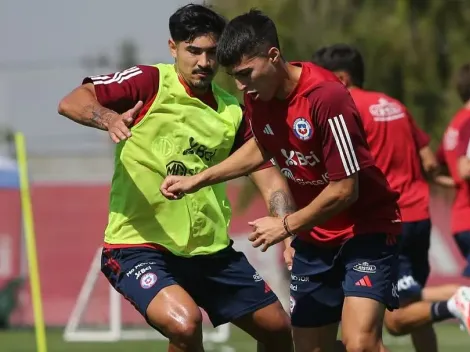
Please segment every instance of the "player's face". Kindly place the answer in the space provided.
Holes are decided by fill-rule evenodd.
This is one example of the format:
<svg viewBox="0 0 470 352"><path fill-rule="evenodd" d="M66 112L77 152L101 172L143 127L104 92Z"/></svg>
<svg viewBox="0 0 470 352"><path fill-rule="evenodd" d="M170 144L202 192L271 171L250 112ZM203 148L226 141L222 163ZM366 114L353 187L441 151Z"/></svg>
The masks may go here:
<svg viewBox="0 0 470 352"><path fill-rule="evenodd" d="M276 67L276 63L280 60L280 55L279 50L272 47L267 56L258 56L250 58L245 56L242 59L240 63L232 67L228 68L228 73L234 77L237 85L238 89L252 96L255 100L259 99L265 101L273 99L280 85L279 78Z"/></svg>
<svg viewBox="0 0 470 352"><path fill-rule="evenodd" d="M208 89L217 71L216 54L216 48L217 42L214 36L210 35L196 37L192 42L180 42L176 43L170 40L169 43L171 54L175 58L177 70L180 75L191 88L204 91Z"/></svg>

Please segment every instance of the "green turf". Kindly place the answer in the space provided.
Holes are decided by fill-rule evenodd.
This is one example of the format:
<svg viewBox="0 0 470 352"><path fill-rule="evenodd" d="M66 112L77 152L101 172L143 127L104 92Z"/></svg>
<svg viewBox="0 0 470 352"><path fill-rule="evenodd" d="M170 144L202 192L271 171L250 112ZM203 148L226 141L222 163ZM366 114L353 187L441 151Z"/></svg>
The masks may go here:
<svg viewBox="0 0 470 352"><path fill-rule="evenodd" d="M64 351L71 352L128 352L136 348L140 351L150 352L151 351L160 351L165 352L167 344L165 341L142 341L107 343L68 343L63 341L62 336L62 331L58 330L49 330L47 335L48 341L48 352L60 352ZM439 340L440 352L466 352L470 351L470 336L459 330L456 324L438 324L436 328ZM0 331L0 352L35 352L35 339L33 331L28 330L14 330L10 331ZM206 351L223 352L250 352L255 351L255 345L251 339L245 334L234 327L231 331L231 337L227 344L206 345ZM405 352L412 351L409 338L392 338L389 336L385 336L385 341L388 348L393 352Z"/></svg>

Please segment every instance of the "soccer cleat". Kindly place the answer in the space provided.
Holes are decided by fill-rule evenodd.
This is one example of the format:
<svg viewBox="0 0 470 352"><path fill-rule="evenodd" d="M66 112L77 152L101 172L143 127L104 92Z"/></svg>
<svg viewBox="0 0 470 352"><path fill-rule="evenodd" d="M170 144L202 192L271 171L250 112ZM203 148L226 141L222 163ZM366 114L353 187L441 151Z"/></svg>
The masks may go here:
<svg viewBox="0 0 470 352"><path fill-rule="evenodd" d="M450 298L449 303L449 307L452 307L451 311L458 320L460 321L462 330L466 330L470 335L470 287L460 287L454 295Z"/></svg>

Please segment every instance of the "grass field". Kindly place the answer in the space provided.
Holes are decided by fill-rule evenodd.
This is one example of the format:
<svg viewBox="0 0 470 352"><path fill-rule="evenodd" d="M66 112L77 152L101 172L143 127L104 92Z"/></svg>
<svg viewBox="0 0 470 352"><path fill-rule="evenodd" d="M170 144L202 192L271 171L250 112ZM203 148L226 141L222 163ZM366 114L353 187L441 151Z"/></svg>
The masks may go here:
<svg viewBox="0 0 470 352"><path fill-rule="evenodd" d="M145 352L156 351L166 352L167 343L164 341L143 341L127 342L105 343L81 343L76 342L70 343L62 341L62 330L49 330L47 335L48 341L48 352L127 352L133 349L138 349ZM466 352L470 351L470 337L464 332L460 331L457 325L453 324L441 324L436 326L439 340L440 352ZM35 339L33 331L29 330L20 330L16 331L0 331L0 352L31 352L35 351ZM234 327L231 331L231 337L227 344L215 344L206 346L206 351L223 352L250 352L255 351L255 345L251 339L245 334ZM409 338L393 338L387 335L385 338L386 345L393 352L403 352L412 351L412 349Z"/></svg>

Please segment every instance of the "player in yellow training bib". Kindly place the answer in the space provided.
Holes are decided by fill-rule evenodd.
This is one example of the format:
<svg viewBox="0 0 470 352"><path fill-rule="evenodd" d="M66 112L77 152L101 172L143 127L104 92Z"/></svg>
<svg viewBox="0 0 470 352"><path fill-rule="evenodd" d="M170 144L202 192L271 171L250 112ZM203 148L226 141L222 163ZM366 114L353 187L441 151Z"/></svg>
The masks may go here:
<svg viewBox="0 0 470 352"><path fill-rule="evenodd" d="M247 332L268 352L288 352L292 350L289 319L275 295L250 264L243 253L234 250L228 232L231 211L224 184L209 187L175 202L165 199L158 189L166 175L188 175L197 173L222 161L253 136L236 99L212 82L218 66L215 60L217 41L227 23L222 17L204 6L191 4L180 8L169 19L170 38L169 47L176 64L139 65L117 73L87 77L82 84L59 102L59 113L81 124L107 131L116 144L115 167L110 197L109 218L105 234L102 262L102 271L115 289L134 305L150 324L170 339L170 351L203 351L200 306L206 311L214 326L231 322ZM288 188L280 172L269 162L251 175L269 206L272 215L282 216L294 210Z"/></svg>

